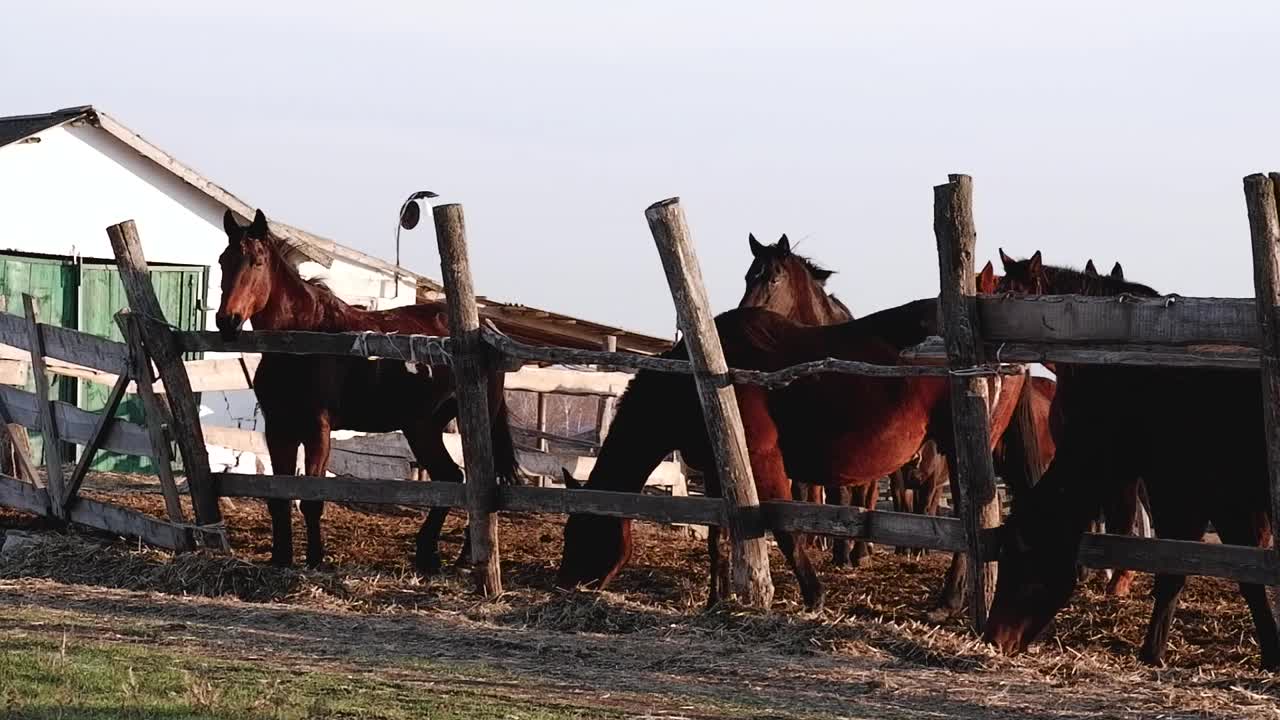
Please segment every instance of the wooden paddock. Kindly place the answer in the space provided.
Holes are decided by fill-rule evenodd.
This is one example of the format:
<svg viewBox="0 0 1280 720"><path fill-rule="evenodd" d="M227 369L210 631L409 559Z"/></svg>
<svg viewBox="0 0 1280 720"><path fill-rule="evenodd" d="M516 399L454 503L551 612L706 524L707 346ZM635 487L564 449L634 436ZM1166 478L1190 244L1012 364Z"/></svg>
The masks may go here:
<svg viewBox="0 0 1280 720"><path fill-rule="evenodd" d="M973 181L960 175L935 189L935 219L947 336L905 352L900 366L881 366L826 359L768 374L725 367L706 305L693 246L678 201L658 203L647 214L690 350L690 362L624 353L529 346L478 323L460 206L441 206L436 218L454 338L356 333L243 333L233 342L211 333L176 331L166 324L144 279L145 264L131 222L110 229L133 311L121 318L130 344L117 343L11 315L0 315L0 342L24 350L26 357L0 353L0 376L14 363L51 372L63 371L150 395L145 426L75 409L38 393L0 388L0 419L44 431L53 438L86 446L86 455L100 448L164 458L169 439L178 442L197 517L158 519L78 498L80 468L45 485L0 475L0 503L177 549L225 543L216 504L219 496L300 499L465 508L470 517L478 588L489 596L502 591L501 562L495 527L503 512L584 513L660 522L727 527L733 544L735 586L742 598L764 608L772 594L762 530L788 530L957 552L969 555L974 625L981 627L996 573L998 509L986 440L985 377L1023 371L1007 363L1048 362L1258 369L1268 444L1273 503L1280 505L1280 333L1276 199L1280 176L1253 175L1244 180L1255 265L1255 299L1043 297L973 297ZM194 351L273 352L391 358L426 364L451 364L459 371L466 486L404 480L210 473L204 443L238 431L201 428L191 389L247 388L251 358L183 364L182 353ZM696 374L701 399L724 473L725 498L674 497L534 487L499 487L494 483L480 367L492 363L590 363L598 366ZM933 517L847 507L757 501L741 452L741 432L732 387L740 382L779 387L807 375L833 372L873 376L950 376L959 455L953 490L959 518ZM1080 544L1079 561L1091 567L1212 576L1280 586L1280 554L1271 549L1090 534ZM525 376L525 390L616 397L631 379L626 372L609 371L589 381L553 370L525 369L507 376ZM161 472L167 499L177 491Z"/></svg>

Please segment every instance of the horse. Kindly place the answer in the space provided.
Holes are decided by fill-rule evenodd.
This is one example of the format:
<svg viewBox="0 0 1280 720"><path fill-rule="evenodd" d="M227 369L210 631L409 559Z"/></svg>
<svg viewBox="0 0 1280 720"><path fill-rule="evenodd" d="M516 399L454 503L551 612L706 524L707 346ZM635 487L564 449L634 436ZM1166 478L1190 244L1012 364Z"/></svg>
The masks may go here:
<svg viewBox="0 0 1280 720"><path fill-rule="evenodd" d="M1103 281L1092 260L1088 260L1083 272L1067 272L1068 268L1058 268L1043 265L1039 257L1034 256L1021 265L1000 249L999 256L1005 268L1023 268L1013 277L1005 281L1003 291L1030 295L1049 294L1095 294ZM1103 503L1101 515L1106 521L1106 531L1113 534L1137 535L1140 509L1149 505L1141 478L1133 478L1119 486L1114 494L1109 495ZM1113 572L1105 588L1105 595L1119 597L1128 596L1136 573L1129 568ZM1116 261L1108 276L1110 281L1124 282L1123 267ZM1096 519L1092 527L1095 532L1101 529Z"/></svg>
<svg viewBox="0 0 1280 720"><path fill-rule="evenodd" d="M806 257L794 253L786 233L773 245L762 244L749 232L748 243L753 258L745 277L745 291L738 307L762 307L805 325L835 325L853 320L854 316L846 305L825 289L825 284L834 273ZM878 483L855 488L835 486L816 486L793 483L793 499L813 502L875 509L879 494ZM845 537L831 539L832 563L836 566L863 566L873 554L873 545L861 539L852 543Z"/></svg>
<svg viewBox="0 0 1280 720"><path fill-rule="evenodd" d="M1155 367L1058 365L1058 389L1052 408L1057 453L1040 483L1015 501L1013 509L1000 530L999 578L983 639L1009 654L1025 651L1074 592L1079 540L1107 497L1141 477L1145 487L1155 531L1160 538L1200 541L1211 522L1225 544L1264 546L1272 541L1265 434L1259 409L1261 390L1256 371ZM1039 251L1028 260L1014 261L1002 254L1006 273L1000 289L1011 292L1051 292L1069 286L1090 295L1159 297L1154 289L1122 278L1043 264ZM1139 657L1148 664L1162 664L1184 575L1155 574L1153 611ZM1264 669L1280 669L1280 645L1274 616L1263 586L1240 582L1239 589L1251 612Z"/></svg>
<svg viewBox="0 0 1280 720"><path fill-rule="evenodd" d="M329 461L330 431L344 429L371 432L402 431L417 461L435 481L461 482L464 476L443 445L442 429L457 415L454 381L449 367L418 366L391 360L275 353L263 353L253 384L265 421L265 437L275 473L295 474L299 444L304 449L306 475L322 477ZM265 214L259 209L249 226L240 226L229 210L223 218L228 244L220 256L222 296L215 323L224 338L233 339L248 319L256 330L288 330L329 332L367 331L449 335L444 304L428 303L377 311L360 310L347 304L323 286L305 281L284 255L282 241L271 235ZM504 372L491 367L489 374L489 406L496 470L502 482L516 477L516 463L503 390ZM438 539L449 508L431 508L417 536L415 563L418 570L428 574L440 571ZM268 505L272 522L272 564L288 567L293 562L290 501L270 498ZM323 562L325 551L320 527L324 501L300 502L307 529L307 565L314 567ZM469 548L465 542L458 562L466 563Z"/></svg>
<svg viewBox="0 0 1280 720"><path fill-rule="evenodd" d="M790 477L809 484L858 486L873 483L907 462L928 434L937 439L949 459L953 442L946 377L877 378L842 374L809 376L775 391L747 385L735 386L759 500L782 500L790 498ZM840 325L805 326L762 308L736 308L716 317L716 327L730 367L770 371L826 357L894 365L901 351L938 332L938 301L926 298ZM589 489L640 492L650 471L673 449L708 477L708 495L719 495L720 487L693 380L689 375L640 371L620 400L615 419L586 485ZM607 587L631 556L630 520L574 514L565 525L563 554L557 577L557 585ZM796 575L806 608L821 608L824 592L803 547L790 532L774 532L775 539ZM711 561L709 604L719 601L719 529L713 527L707 540ZM688 357L682 342L664 355L669 358ZM1004 431L1004 425L993 426L992 443Z"/></svg>

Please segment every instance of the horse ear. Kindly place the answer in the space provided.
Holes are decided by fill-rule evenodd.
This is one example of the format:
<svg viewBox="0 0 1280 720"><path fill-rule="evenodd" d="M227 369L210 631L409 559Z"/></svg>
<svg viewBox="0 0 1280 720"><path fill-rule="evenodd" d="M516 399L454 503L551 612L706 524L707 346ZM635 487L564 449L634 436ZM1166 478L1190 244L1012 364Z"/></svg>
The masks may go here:
<svg viewBox="0 0 1280 720"><path fill-rule="evenodd" d="M567 488L573 490L579 490L583 487L581 483L575 479L567 469L562 468L562 474L564 483Z"/></svg>
<svg viewBox="0 0 1280 720"><path fill-rule="evenodd" d="M749 233L749 244L753 257L759 257L764 250L763 246L757 241L753 234Z"/></svg>
<svg viewBox="0 0 1280 720"><path fill-rule="evenodd" d="M1120 263L1116 262L1113 267L1110 273L1110 277L1119 280L1123 280L1124 276L1122 267Z"/></svg>
<svg viewBox="0 0 1280 720"><path fill-rule="evenodd" d="M1098 272L1092 260L1093 259L1089 259L1086 264L1084 271L1086 275L1091 276L1098 276Z"/></svg>
<svg viewBox="0 0 1280 720"><path fill-rule="evenodd" d="M255 238L264 239L268 238L268 224L266 216L261 209L258 209L253 220L249 228L250 235Z"/></svg>
<svg viewBox="0 0 1280 720"><path fill-rule="evenodd" d="M1042 270L1042 258L1041 251L1037 250L1028 262L1028 272L1033 275L1040 273Z"/></svg>
<svg viewBox="0 0 1280 720"><path fill-rule="evenodd" d="M980 272L976 283L978 293L991 294L995 292L996 284L995 272L992 262L988 261Z"/></svg>
<svg viewBox="0 0 1280 720"><path fill-rule="evenodd" d="M778 251L784 255L791 253L791 248L789 240L786 234L783 234L777 244Z"/></svg>
<svg viewBox="0 0 1280 720"><path fill-rule="evenodd" d="M224 230L228 236L229 240L233 238L242 230L236 221L231 209L227 209L224 214Z"/></svg>
<svg viewBox="0 0 1280 720"><path fill-rule="evenodd" d="M1006 272L1008 272L1009 268L1015 261L1004 252L1001 247L999 250L999 256Z"/></svg>

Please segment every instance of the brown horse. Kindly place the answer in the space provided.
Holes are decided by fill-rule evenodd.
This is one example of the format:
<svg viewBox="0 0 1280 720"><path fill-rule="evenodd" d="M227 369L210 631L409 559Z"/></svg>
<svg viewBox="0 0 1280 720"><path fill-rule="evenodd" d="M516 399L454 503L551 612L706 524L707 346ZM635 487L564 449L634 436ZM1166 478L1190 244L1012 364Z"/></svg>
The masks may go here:
<svg viewBox="0 0 1280 720"><path fill-rule="evenodd" d="M753 258L745 277L746 288L738 307L759 307L773 311L803 325L833 325L851 321L855 318L846 305L825 290L825 284L834 273L811 260L793 252L787 235L783 234L777 243L769 245L760 244L752 233L748 235L749 247ZM815 486L793 483L793 499L847 506L854 505L868 509L875 509L879 494L879 483L869 484L863 487ZM837 566L862 566L874 553L872 544L861 539L851 544L847 538L832 538L832 563Z"/></svg>
<svg viewBox="0 0 1280 720"><path fill-rule="evenodd" d="M1152 522L1159 538L1200 540L1211 522L1225 544L1264 546L1270 542L1271 525L1264 429L1259 409L1261 392L1257 372L1157 367L1058 365L1059 387L1052 407L1057 454L1040 483L1016 502L1002 530L999 579L984 638L1009 653L1022 651L1040 634L1074 591L1076 555L1080 539L1107 497L1141 477L1149 498ZM1150 287L1107 276L1044 265L1038 252L1028 261L1005 260L1004 291L1050 292L1055 287L1074 287L1093 295L1158 296ZM1157 573L1153 592L1154 610L1141 651L1142 660L1153 664L1163 661L1172 619L1186 577ZM1239 589L1251 611L1264 668L1280 668L1280 646L1275 619L1263 586L1240 582Z"/></svg>
<svg viewBox="0 0 1280 720"><path fill-rule="evenodd" d="M331 430L345 429L372 432L403 431L417 461L435 481L462 482L462 472L445 449L441 431L456 414L453 377L449 367L411 367L405 362L361 358L265 353L255 374L254 386L266 424L265 435L275 473L295 474L299 444L304 448L306 475L323 476L328 463ZM327 289L304 280L285 258L279 241L270 234L266 217L260 209L250 225L242 228L228 210L223 220L229 243L219 259L222 275L222 299L215 320L224 337L233 338L248 319L255 329L333 332L395 332L445 336L449 330L443 303L422 304L381 311L363 311L346 304ZM515 477L516 467L503 390L504 372L490 371L490 410L497 472L505 480ZM447 508L432 508L417 535L416 566L424 572L437 572L441 566L437 545ZM289 500L268 500L273 532L272 563L291 565L293 556ZM320 525L323 501L301 501L307 528L307 563L313 567L323 561L324 549ZM460 561L467 559L465 545Z"/></svg>
<svg viewBox="0 0 1280 720"><path fill-rule="evenodd" d="M771 392L752 386L736 387L758 495L761 501L789 499L791 478L812 484L857 486L873 483L907 462L929 434L938 439L949 458L952 436L946 379L935 377L879 378L840 374L813 376ZM840 325L806 327L767 310L743 307L721 314L715 321L726 358L731 367L771 371L804 362L827 357L895 365L902 350L938 333L936 300L920 300ZM639 492L649 473L666 454L678 448L687 462L707 473L709 494L719 494L719 483L691 376L641 371L622 398L611 431L600 452L587 485L591 489ZM629 520L573 514L566 525L564 553L557 578L562 587L584 583L605 587L629 559L631 548ZM810 609L822 605L822 588L804 550L790 533L776 532L775 539L797 575L804 602ZM709 538L711 603L719 598L718 530L713 528ZM683 342L665 356L686 357ZM992 438L998 438L1005 426L998 425Z"/></svg>

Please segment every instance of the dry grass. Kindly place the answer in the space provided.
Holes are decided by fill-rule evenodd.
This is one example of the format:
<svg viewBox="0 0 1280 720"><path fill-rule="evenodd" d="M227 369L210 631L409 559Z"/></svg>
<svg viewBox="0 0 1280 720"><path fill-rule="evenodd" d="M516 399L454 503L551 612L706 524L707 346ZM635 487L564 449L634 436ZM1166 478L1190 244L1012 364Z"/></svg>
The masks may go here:
<svg viewBox="0 0 1280 720"><path fill-rule="evenodd" d="M661 648L675 642L687 651L657 653L663 674L743 673L743 667L811 675L804 683L840 677L843 686L904 702L964 702L995 712L1048 712L1044 717L1275 717L1280 690L1274 677L1254 671L1258 657L1247 612L1230 582L1192 578L1175 622L1167 669L1153 670L1134 659L1150 610L1149 577L1140 575L1130 598L1105 598L1097 581L1083 588L1057 619L1055 634L1033 654L1004 659L971 637L960 618L931 623L928 603L945 570L947 558L937 553L920 560L906 560L881 547L870 568L844 572L818 564L828 588L827 609L818 614L803 613L793 578L775 551L776 607L766 616L727 606L705 612L705 545L677 530L639 523L637 556L610 593L561 592L550 585L560 551L562 517L503 515L501 534L507 594L494 603L477 602L466 576L455 571L427 581L412 572L409 557L419 518L362 513L330 504L324 517L332 567L312 572L269 568L270 530L264 503L238 500L223 505L236 558L195 553L179 557L118 542L86 542L75 536L55 538L15 563L0 565L0 578L50 578L59 582L179 595L218 597L380 617L433 617L471 627L532 633L572 655L574 644L596 636ZM110 500L159 514L163 503L154 495L116 491ZM456 555L461 543L461 519L450 518L442 550L447 560ZM31 526L31 520L0 512L0 526ZM645 663L619 656L618 673ZM608 652L592 656L596 665L612 662ZM304 533L295 513L299 557Z"/></svg>

